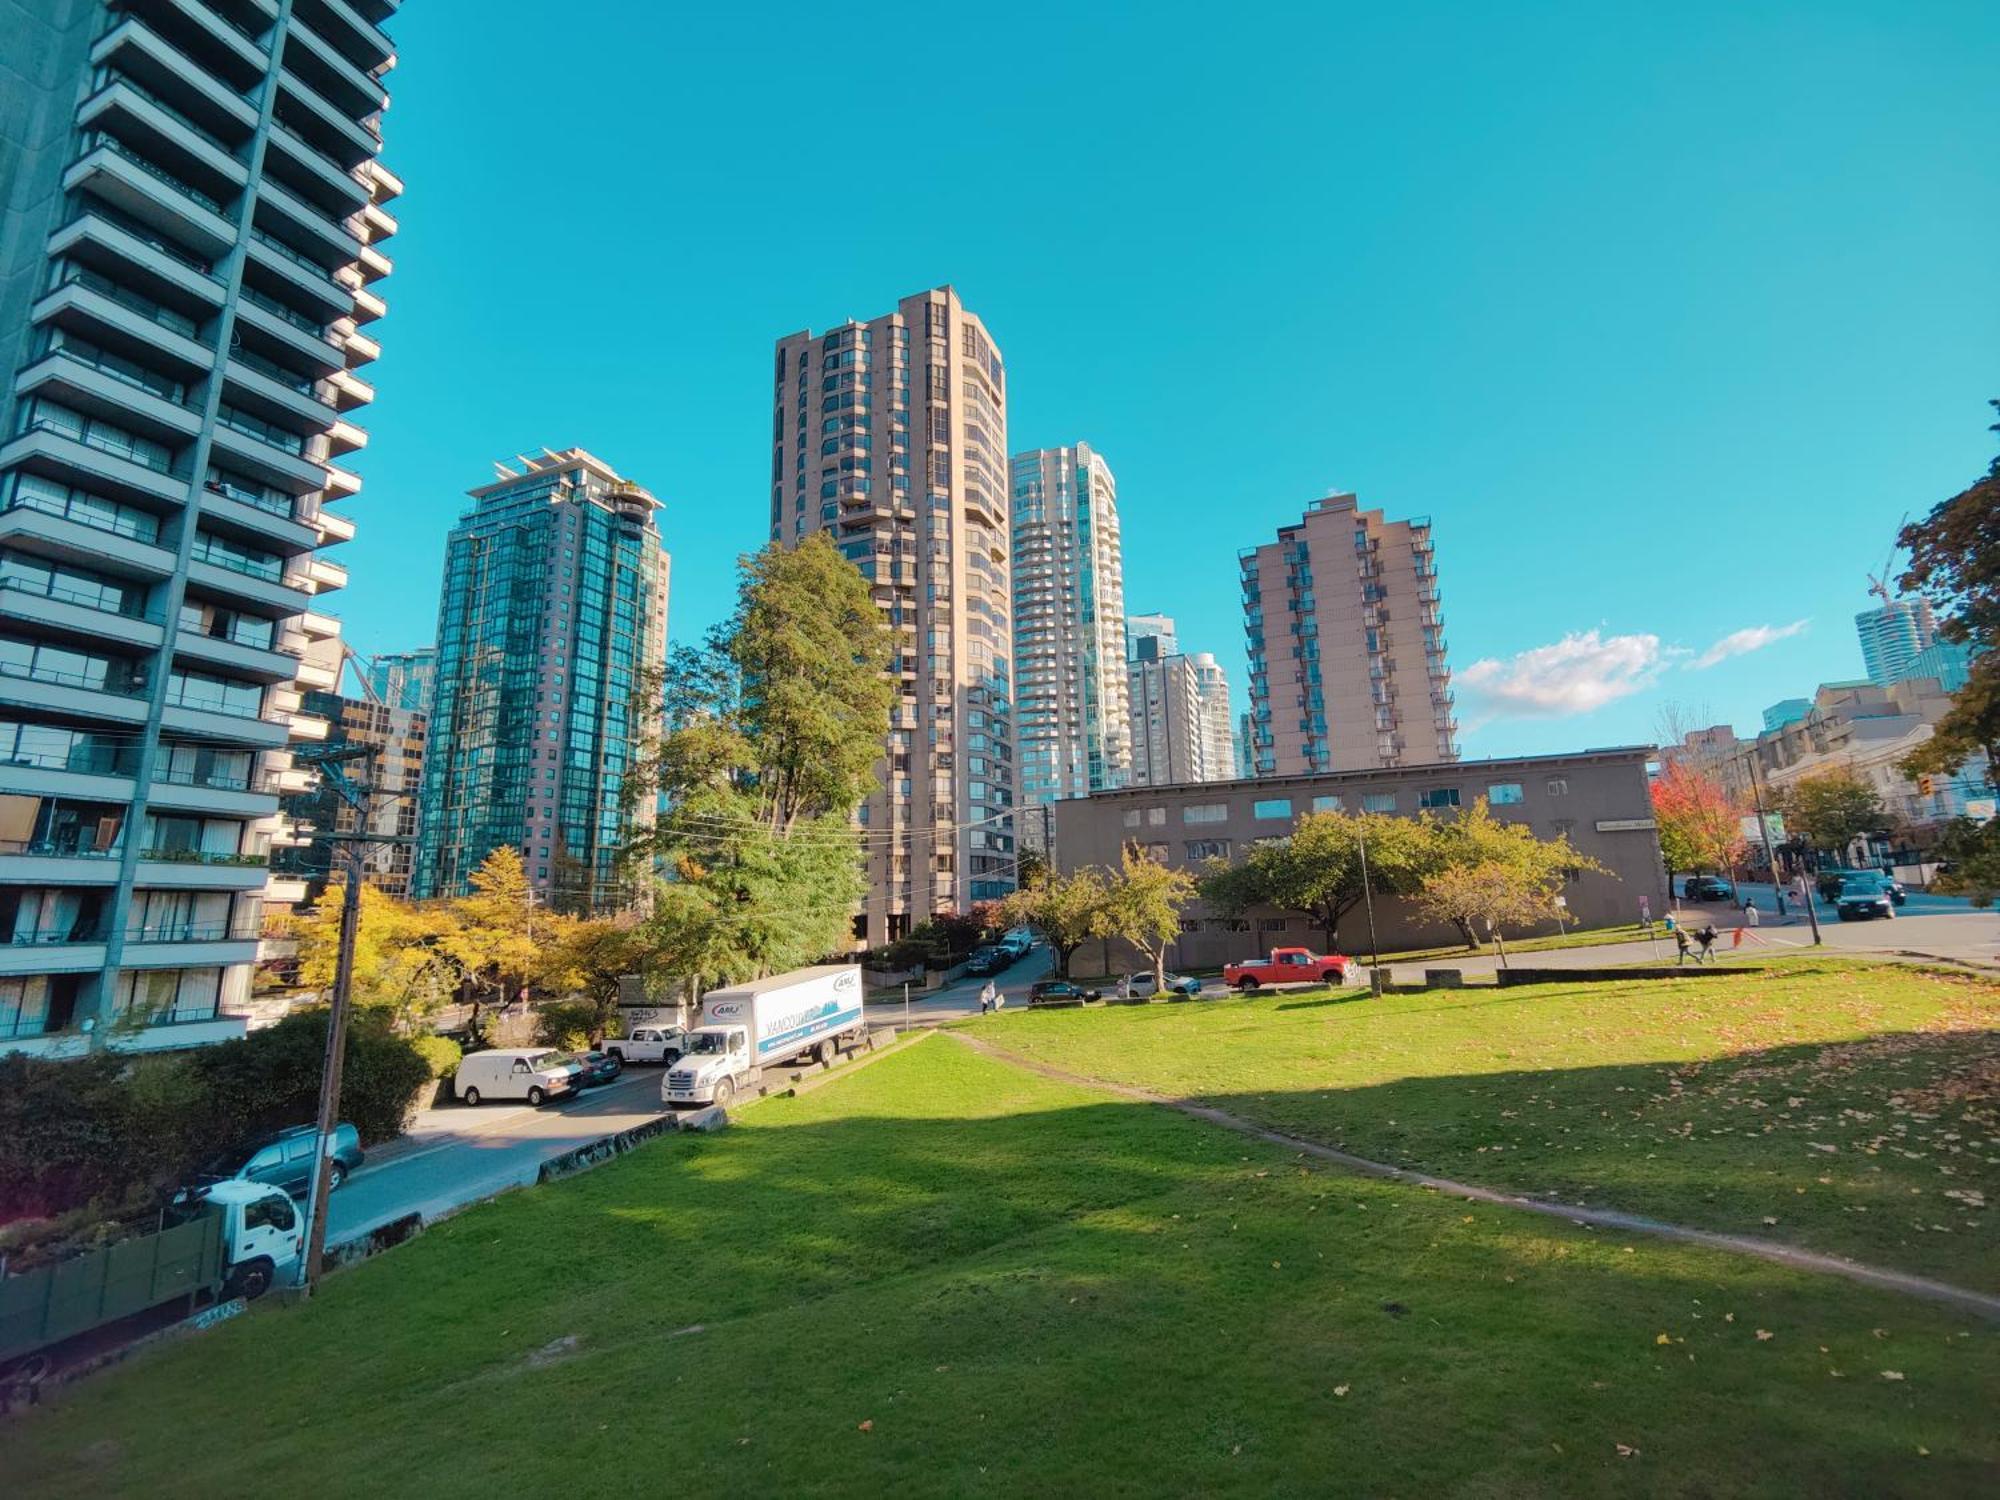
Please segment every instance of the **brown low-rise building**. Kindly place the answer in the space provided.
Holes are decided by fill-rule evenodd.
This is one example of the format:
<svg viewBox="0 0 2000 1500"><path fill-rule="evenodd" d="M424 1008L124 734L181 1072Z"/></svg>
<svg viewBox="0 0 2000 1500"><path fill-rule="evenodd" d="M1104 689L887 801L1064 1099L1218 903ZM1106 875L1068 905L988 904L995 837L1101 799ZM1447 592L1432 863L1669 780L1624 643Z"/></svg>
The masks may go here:
<svg viewBox="0 0 2000 1500"><path fill-rule="evenodd" d="M1218 858L1235 862L1259 842L1288 837L1302 815L1331 810L1447 817L1485 797L1495 818L1525 823L1540 837L1562 834L1607 872L1575 874L1563 893L1572 925L1592 927L1639 920L1643 903L1655 916L1665 912L1667 893L1646 775L1651 747L1623 747L1562 754L1116 790L1054 804L1057 859L1065 872L1089 866L1116 868L1128 842L1175 868L1197 869ZM1198 899L1188 907L1170 965L1191 968L1213 966L1284 944L1325 945L1326 935L1313 918L1297 913L1255 910L1240 917L1222 917ZM1419 916L1404 899L1386 898L1374 902L1376 939L1383 952L1451 942L1453 930ZM1086 945L1072 965L1079 972L1116 972L1132 961L1115 943ZM1337 944L1350 954L1368 953L1367 918L1359 908L1343 920Z"/></svg>

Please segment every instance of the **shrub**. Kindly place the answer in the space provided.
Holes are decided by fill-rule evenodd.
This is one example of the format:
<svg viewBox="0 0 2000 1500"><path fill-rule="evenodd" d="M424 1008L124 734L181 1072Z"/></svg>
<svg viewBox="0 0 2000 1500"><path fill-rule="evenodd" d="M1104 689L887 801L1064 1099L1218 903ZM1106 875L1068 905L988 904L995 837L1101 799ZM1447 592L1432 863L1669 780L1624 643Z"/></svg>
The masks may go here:
<svg viewBox="0 0 2000 1500"><path fill-rule="evenodd" d="M463 1055L463 1047L449 1037L425 1033L411 1039L411 1044L425 1061L432 1079L443 1078L454 1073Z"/></svg>
<svg viewBox="0 0 2000 1500"><path fill-rule="evenodd" d="M598 1008L587 1003L560 1002L541 1006L536 1013L535 1038L539 1045L557 1047L566 1050L581 1050L589 1046L598 1023Z"/></svg>

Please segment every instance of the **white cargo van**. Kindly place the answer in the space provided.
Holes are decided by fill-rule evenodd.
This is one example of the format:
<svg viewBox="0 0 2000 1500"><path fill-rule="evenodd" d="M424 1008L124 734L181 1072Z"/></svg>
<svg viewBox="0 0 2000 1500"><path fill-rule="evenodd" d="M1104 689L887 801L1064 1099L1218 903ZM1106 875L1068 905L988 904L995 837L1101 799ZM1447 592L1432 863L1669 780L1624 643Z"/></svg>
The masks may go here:
<svg viewBox="0 0 2000 1500"><path fill-rule="evenodd" d="M454 1093L466 1105L478 1105L481 1101L519 1099L540 1106L546 1099L571 1095L579 1089L582 1070L567 1055L553 1048L486 1050L464 1056L454 1076Z"/></svg>
<svg viewBox="0 0 2000 1500"><path fill-rule="evenodd" d="M710 991L702 1000L699 1025L685 1035L685 1051L662 1078L661 1097L665 1105L727 1105L761 1068L809 1055L831 1062L841 1045L860 1039L865 1030L860 969L851 965L822 965Z"/></svg>

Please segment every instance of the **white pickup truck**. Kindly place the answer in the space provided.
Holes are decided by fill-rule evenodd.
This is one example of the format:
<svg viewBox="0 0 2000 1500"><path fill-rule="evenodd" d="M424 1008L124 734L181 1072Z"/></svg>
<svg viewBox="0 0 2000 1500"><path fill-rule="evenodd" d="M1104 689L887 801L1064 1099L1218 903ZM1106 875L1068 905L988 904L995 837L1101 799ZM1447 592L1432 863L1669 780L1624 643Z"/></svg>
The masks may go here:
<svg viewBox="0 0 2000 1500"><path fill-rule="evenodd" d="M865 1031L860 970L853 965L822 965L711 991L702 1000L699 1025L685 1034L686 1050L661 1079L661 1100L668 1106L728 1105L742 1088L754 1080L761 1068L809 1055L831 1062L843 1043L858 1040Z"/></svg>
<svg viewBox="0 0 2000 1500"><path fill-rule="evenodd" d="M677 1026L639 1026L633 1028L628 1036L606 1040L603 1050L625 1063L647 1062L671 1065L687 1050L687 1033Z"/></svg>

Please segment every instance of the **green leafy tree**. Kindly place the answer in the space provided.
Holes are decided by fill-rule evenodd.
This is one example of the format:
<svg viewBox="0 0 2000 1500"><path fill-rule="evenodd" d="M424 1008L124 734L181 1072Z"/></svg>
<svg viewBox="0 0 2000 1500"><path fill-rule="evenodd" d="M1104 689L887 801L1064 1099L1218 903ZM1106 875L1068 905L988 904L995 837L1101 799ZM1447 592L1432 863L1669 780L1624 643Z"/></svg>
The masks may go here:
<svg viewBox="0 0 2000 1500"><path fill-rule="evenodd" d="M649 954L643 929L638 921L626 918L593 918L567 922L555 932L538 976L539 985L553 993L575 996L584 1013L584 1029L590 1038L616 1035L617 1008L623 976L638 972Z"/></svg>
<svg viewBox="0 0 2000 1500"><path fill-rule="evenodd" d="M648 964L698 982L748 979L812 961L851 943L851 914L864 895L861 834L852 821L855 809L873 787L888 730L890 637L866 581L823 535L790 549L772 546L741 561L737 610L699 646L675 651L662 688L668 728L628 783L628 797L650 799L664 792L669 807L628 854L669 869L644 928Z"/></svg>
<svg viewBox="0 0 2000 1500"><path fill-rule="evenodd" d="M1898 541L1910 551L1910 564L1900 581L1903 588L1925 594L1937 609L1939 639L1969 645L1975 653L1968 682L1954 695L1952 707L1934 727L1930 738L1902 763L1907 774L1955 774L1976 755L1984 753L1989 783L2000 787L2000 650L2000 536L2000 456L1994 457L1985 476L1958 495L1939 503L1926 517L1903 528Z"/></svg>
<svg viewBox="0 0 2000 1500"><path fill-rule="evenodd" d="M1153 969L1155 995L1165 990L1166 951L1181 931L1181 912L1198 891L1195 876L1185 871L1172 869L1128 844L1122 852L1121 871L1106 886L1097 924L1104 935L1122 938L1145 954Z"/></svg>
<svg viewBox="0 0 2000 1500"><path fill-rule="evenodd" d="M1215 862L1201 875L1200 892L1223 915L1236 916L1262 906L1310 914L1322 928L1328 950L1339 949L1339 923L1371 894L1377 898L1414 894L1439 860L1436 823L1428 818L1400 818L1385 814L1324 811L1303 816L1289 838L1256 844L1233 866ZM1364 845L1367 877L1363 879Z"/></svg>
<svg viewBox="0 0 2000 1500"><path fill-rule="evenodd" d="M1968 818L1957 818L1944 828L1931 855L1938 861L1951 867L1937 876L1931 889L1941 893L1967 895L1976 908L1989 909L2000 892L2000 818L1989 819L1981 825Z"/></svg>
<svg viewBox="0 0 2000 1500"><path fill-rule="evenodd" d="M1102 935L1107 886L1101 874L1088 867L1068 875L1045 869L1034 882L1002 899L1001 910L1008 926L1030 926L1048 943L1055 960L1055 974L1067 978L1072 954L1088 939Z"/></svg>
<svg viewBox="0 0 2000 1500"><path fill-rule="evenodd" d="M520 996L544 963L546 945L563 920L536 901L518 850L508 845L495 848L470 876L470 892L447 905L452 921L441 942L463 973L474 1007L473 1026L479 1027L481 1005L504 1006Z"/></svg>
<svg viewBox="0 0 2000 1500"><path fill-rule="evenodd" d="M1884 828L1886 813L1876 791L1849 767L1833 766L1801 777L1785 789L1782 802L1787 824L1821 850L1844 851L1855 838Z"/></svg>
<svg viewBox="0 0 2000 1500"><path fill-rule="evenodd" d="M1563 834L1539 839L1526 824L1493 818L1487 799L1483 797L1437 825L1432 852L1437 865L1420 880L1420 898L1436 902L1440 889L1457 892L1460 911L1455 915L1434 905L1428 909L1452 922L1470 949L1478 947L1478 923L1515 925L1554 918L1554 899L1574 873L1605 873L1603 865L1578 851ZM1463 874L1445 883L1438 878L1446 872L1478 872L1476 876ZM1477 894L1485 907L1465 906L1466 899Z"/></svg>
<svg viewBox="0 0 2000 1500"><path fill-rule="evenodd" d="M415 904L393 898L372 885L362 886L353 971L355 1004L386 1010L404 1028L422 1024L449 1003L464 977L454 915L446 904ZM310 912L282 915L273 923L276 935L292 937L297 945L297 975L299 984L329 995L335 978L345 885L336 881Z"/></svg>
<svg viewBox="0 0 2000 1500"><path fill-rule="evenodd" d="M1556 919L1558 909L1553 905L1559 884L1535 877L1524 864L1488 859L1474 863L1446 866L1427 877L1415 899L1416 908L1431 918L1453 924L1463 935L1475 934L1482 926L1493 938L1505 966L1504 929L1526 927ZM1468 946L1478 946L1476 937L1468 936Z"/></svg>

